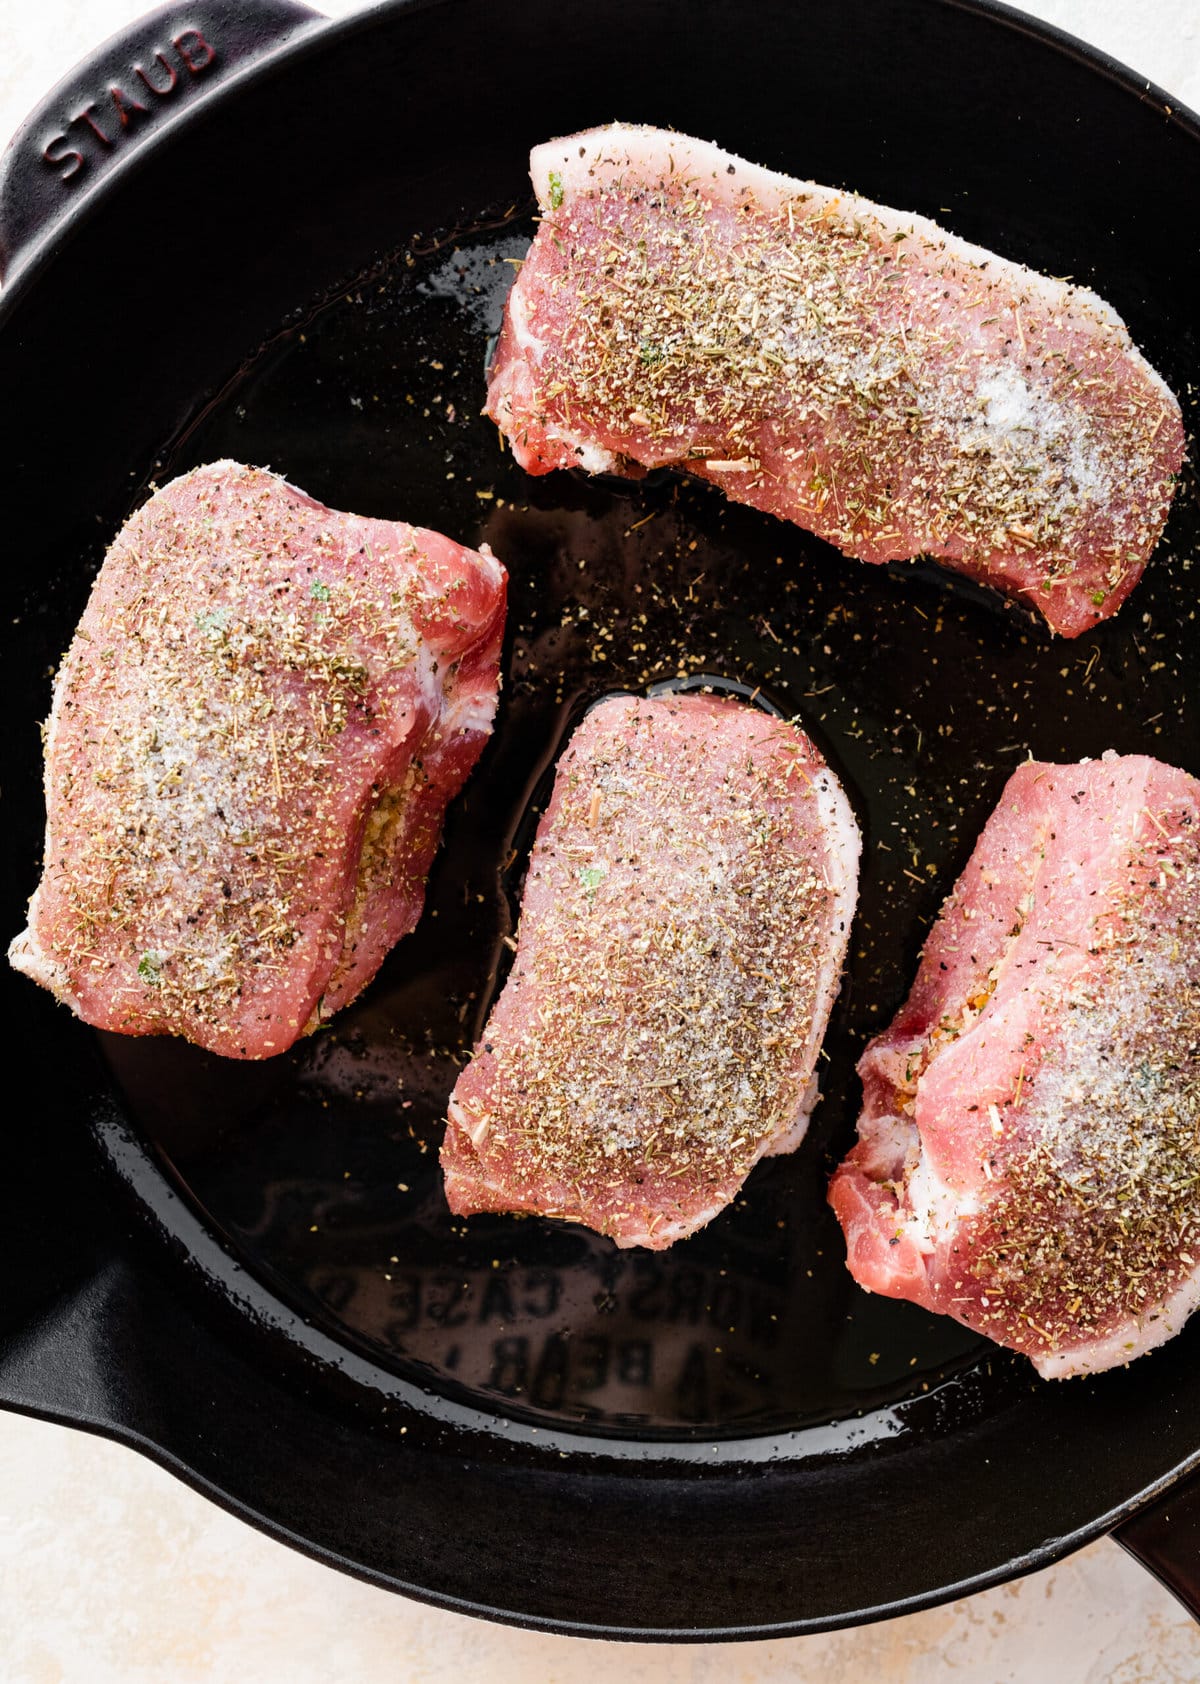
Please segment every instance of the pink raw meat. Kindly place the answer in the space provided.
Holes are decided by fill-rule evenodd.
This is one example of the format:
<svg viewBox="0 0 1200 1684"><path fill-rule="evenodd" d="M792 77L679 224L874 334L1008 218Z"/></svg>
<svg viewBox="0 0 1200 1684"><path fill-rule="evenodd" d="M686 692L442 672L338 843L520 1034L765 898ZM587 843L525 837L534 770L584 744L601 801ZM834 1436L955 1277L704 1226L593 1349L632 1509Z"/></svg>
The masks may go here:
<svg viewBox="0 0 1200 1684"><path fill-rule="evenodd" d="M542 225L509 296L486 406L529 473L570 467L633 474L664 465L683 467L719 485L730 497L799 524L859 560L878 563L925 554L1032 605L1059 634L1075 636L1116 611L1137 582L1165 522L1184 449L1180 408L1111 308L1093 293L1044 276L950 235L928 220L759 168L705 143L658 129L615 125L536 147L530 164Z"/></svg>
<svg viewBox="0 0 1200 1684"><path fill-rule="evenodd" d="M176 1034L228 1057L257 1058L278 1054L362 991L393 944L417 923L446 804L460 789L490 732L497 696L506 576L498 561L422 528L330 511L269 472L225 461L191 471L155 494L125 525L106 557L77 632L59 670L46 740L47 829L42 879L9 959L93 1025L126 1034Z"/></svg>
<svg viewBox="0 0 1200 1684"><path fill-rule="evenodd" d="M1126 1362L1174 1335L1200 1300L1200 781L1151 758L1110 754L1079 765L1025 764L1014 774L928 940L911 994L893 1024L869 1045L860 1063L865 1098L857 1145L835 1174L829 1197L846 1233L850 1270L863 1287L944 1313L1027 1355L1046 1378L1093 1372Z"/></svg>
<svg viewBox="0 0 1200 1684"><path fill-rule="evenodd" d="M451 1100L442 1160L451 1210L531 1212L582 1223L611 1236L618 1245L663 1249L707 1222L733 1199L757 1159L798 1146L817 1096L814 1068L839 979L857 892L858 830L839 784L803 731L741 703L700 695L608 699L586 716L565 752L532 850L514 967Z"/></svg>

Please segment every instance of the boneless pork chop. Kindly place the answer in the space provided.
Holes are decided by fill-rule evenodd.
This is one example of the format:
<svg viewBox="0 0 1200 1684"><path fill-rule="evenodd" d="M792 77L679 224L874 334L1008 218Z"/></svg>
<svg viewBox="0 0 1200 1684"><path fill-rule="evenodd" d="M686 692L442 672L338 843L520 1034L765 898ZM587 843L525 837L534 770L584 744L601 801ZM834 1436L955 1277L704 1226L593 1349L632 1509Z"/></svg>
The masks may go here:
<svg viewBox="0 0 1200 1684"><path fill-rule="evenodd" d="M632 474L669 464L718 484L730 497L797 523L859 560L878 563L927 554L1036 608L1055 631L1073 637L1116 611L1137 581L1163 527L1183 454L1179 405L1136 348L1119 316L1094 293L1040 275L950 235L928 220L756 167L711 145L654 128L611 126L535 148L530 165L542 222L510 295L489 385L488 409L531 474L569 466Z"/></svg>
<svg viewBox="0 0 1200 1684"><path fill-rule="evenodd" d="M802 730L743 703L694 694L606 700L585 717L564 755L532 850L513 968L451 1101L442 1159L451 1210L533 1212L587 1224L627 1246L661 1249L700 1227L731 1201L758 1158L799 1145L817 1096L815 1064L839 978L857 892L858 830L840 786Z"/></svg>
<svg viewBox="0 0 1200 1684"><path fill-rule="evenodd" d="M1028 1356L1047 1378L1092 1372L1121 1364L1170 1338L1200 1301L1200 781L1147 757L1110 755L1078 765L1026 764L1014 774L929 938L910 997L891 1026L870 1044L860 1064L865 1100L857 1145L834 1177L830 1197L846 1234L850 1269L861 1286L945 1313Z"/></svg>
<svg viewBox="0 0 1200 1684"><path fill-rule="evenodd" d="M93 1025L132 1034L174 1033L229 1057L277 1055L360 992L393 944L416 924L446 805L463 784L489 733L496 702L506 577L498 561L419 527L330 511L269 472L223 461L188 473L156 493L125 525L105 559L72 645L59 669L46 739L47 827L43 875L9 959Z"/></svg>

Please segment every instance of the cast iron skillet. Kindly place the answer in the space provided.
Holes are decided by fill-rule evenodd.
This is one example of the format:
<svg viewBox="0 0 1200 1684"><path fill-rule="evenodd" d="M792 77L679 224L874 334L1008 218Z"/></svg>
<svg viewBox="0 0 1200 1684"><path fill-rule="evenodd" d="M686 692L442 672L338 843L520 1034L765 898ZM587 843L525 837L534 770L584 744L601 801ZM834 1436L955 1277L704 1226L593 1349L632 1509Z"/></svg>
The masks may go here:
<svg viewBox="0 0 1200 1684"><path fill-rule="evenodd" d="M1200 373L1192 310L1200 291L1200 126L1118 67L1000 7L935 0L733 5L709 0L392 4L333 28L295 4L172 6L131 27L51 94L7 154L0 206L8 282L0 312L9 745L5 930L15 931L36 875L41 820L37 719L105 542L154 480L222 453L271 464L331 505L416 520L495 547L514 574L501 726L448 826L423 923L334 1030L269 1065L230 1065L169 1043L95 1036L25 982L5 978L18 1113L10 1118L0 1199L0 1398L132 1443L263 1528L372 1581L460 1609L576 1633L705 1638L813 1630L911 1609L1033 1569L1109 1529L1200 1605L1200 1439L1200 1324L1128 1371L1057 1385L950 1323L858 1292L822 1198L826 1174L853 1132L855 1054L907 988L921 937L1016 760L1147 749L1198 773L1192 488L1184 487L1164 548L1120 619L1073 644L1056 643L1022 614L927 569L857 567L808 537L669 478L631 487L519 474L479 415L483 365L509 268L532 230L525 161L531 142L619 116L713 136L751 158L921 211L1039 268L1095 281L1184 398ZM435 1156L446 1092L499 976L531 821L562 734L596 695L700 676L748 684L811 724L860 808L867 844L862 906L810 1143L758 1168L734 1209L667 1255L621 1254L600 1238L539 1221L449 1220Z"/></svg>

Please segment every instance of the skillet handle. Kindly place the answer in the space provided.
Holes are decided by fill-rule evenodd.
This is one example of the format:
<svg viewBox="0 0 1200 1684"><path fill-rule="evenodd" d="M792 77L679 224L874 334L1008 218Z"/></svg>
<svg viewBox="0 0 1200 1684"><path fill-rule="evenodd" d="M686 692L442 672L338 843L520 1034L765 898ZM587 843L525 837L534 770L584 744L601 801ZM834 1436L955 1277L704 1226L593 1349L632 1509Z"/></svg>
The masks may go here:
<svg viewBox="0 0 1200 1684"><path fill-rule="evenodd" d="M1200 1474L1173 1486L1165 1495L1118 1526L1110 1535L1175 1595L1196 1620L1200 1621Z"/></svg>
<svg viewBox="0 0 1200 1684"><path fill-rule="evenodd" d="M82 60L48 93L20 127L0 161L0 280L8 281L37 250L51 243L83 198L136 154L154 145L174 121L221 84L325 19L299 0L184 0L160 7L125 27ZM181 210L186 211L187 193L204 191L202 183L180 183Z"/></svg>

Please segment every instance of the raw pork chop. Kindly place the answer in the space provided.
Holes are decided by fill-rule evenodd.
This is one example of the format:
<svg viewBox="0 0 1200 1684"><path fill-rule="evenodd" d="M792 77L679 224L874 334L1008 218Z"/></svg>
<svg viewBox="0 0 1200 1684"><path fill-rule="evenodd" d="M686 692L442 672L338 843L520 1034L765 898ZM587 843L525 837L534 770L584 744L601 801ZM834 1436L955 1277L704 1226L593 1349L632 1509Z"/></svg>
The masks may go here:
<svg viewBox="0 0 1200 1684"><path fill-rule="evenodd" d="M948 234L930 221L761 169L705 143L660 130L616 125L535 148L530 167L543 220L512 291L489 383L488 409L531 474L571 466L633 474L666 464L687 468L720 486L730 497L797 523L862 561L883 562L926 554L1032 605L1062 635L1074 636L1115 612L1137 581L1164 525L1184 447L1180 409L1111 308L1093 293L1045 277Z"/></svg>
<svg viewBox="0 0 1200 1684"><path fill-rule="evenodd" d="M833 1178L831 1201L846 1233L851 1272L868 1290L915 1300L1028 1355L1046 1378L1091 1372L1122 1364L1171 1337L1200 1301L1200 781L1146 757L1110 755L1069 767L1028 762L1014 774L929 938L910 997L891 1027L870 1044L860 1064L865 1093L859 1143Z"/></svg>
<svg viewBox="0 0 1200 1684"><path fill-rule="evenodd" d="M451 1210L532 1212L587 1224L626 1246L662 1249L706 1223L732 1199L757 1159L798 1146L817 1098L814 1068L839 978L857 892L858 830L838 782L801 730L741 703L699 695L608 699L586 716L565 753L532 850L514 967L451 1099L442 1159Z"/></svg>
<svg viewBox="0 0 1200 1684"><path fill-rule="evenodd" d="M360 992L393 944L416 924L446 805L462 785L489 734L496 703L506 575L497 561L421 528L330 511L270 473L222 461L190 472L155 494L127 523L110 549L57 679L46 741L47 830L43 877L9 959L94 1025L131 1034L171 1033L233 1058L277 1055Z"/></svg>

